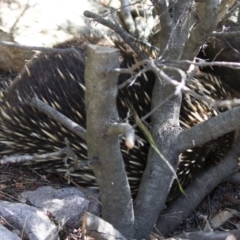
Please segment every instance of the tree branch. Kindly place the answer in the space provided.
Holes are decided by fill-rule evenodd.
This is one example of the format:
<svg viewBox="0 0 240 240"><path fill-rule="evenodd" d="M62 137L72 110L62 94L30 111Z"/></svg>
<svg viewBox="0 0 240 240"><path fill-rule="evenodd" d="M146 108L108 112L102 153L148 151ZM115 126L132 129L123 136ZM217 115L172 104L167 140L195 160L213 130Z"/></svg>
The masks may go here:
<svg viewBox="0 0 240 240"><path fill-rule="evenodd" d="M31 106L43 112L49 116L50 118L55 120L55 121L60 123L71 131L78 135L80 137L85 141L86 141L86 130L74 122L70 119L53 108L48 105L37 98L33 98L30 104L31 104Z"/></svg>
<svg viewBox="0 0 240 240"><path fill-rule="evenodd" d="M108 129L112 127L112 123L117 122L119 117L118 116L116 105L118 74L106 70L119 67L119 52L115 49L104 47L89 45L87 49L87 60L85 70L85 80L86 92L85 96L87 117L87 135L88 157L90 159L99 158L99 163L91 164L98 183L101 196L102 206L102 213L103 219L110 223L127 237L131 237L132 235L134 216L130 189L120 148L120 143L118 134L108 134Z"/></svg>
<svg viewBox="0 0 240 240"><path fill-rule="evenodd" d="M232 175L238 171L238 165L237 163L240 152L239 143L240 145L240 137L238 137L237 143L232 151L225 157L223 161L212 167L208 169L203 171L201 175L190 184L185 190L185 195L181 194L171 204L161 215L158 220L156 226L157 232L159 232L165 236L167 236L173 232L180 224L182 220L191 214L194 210L200 203L205 196L209 193L219 184L227 179L231 175Z"/></svg>
<svg viewBox="0 0 240 240"><path fill-rule="evenodd" d="M205 16L199 24L191 31L189 39L186 41L181 59L186 60L192 60L197 54L201 45L206 41L208 36L211 35L211 34L216 27L218 22L218 10L220 6L221 1L217 0L206 0L205 6L204 10Z"/></svg>
<svg viewBox="0 0 240 240"><path fill-rule="evenodd" d="M217 116L210 119L191 128L181 132L176 136L176 140L179 153L191 148L201 145L213 139L215 139L227 133L235 130L240 127L240 121L239 123L240 115L240 107L237 107L230 110L220 114Z"/></svg>

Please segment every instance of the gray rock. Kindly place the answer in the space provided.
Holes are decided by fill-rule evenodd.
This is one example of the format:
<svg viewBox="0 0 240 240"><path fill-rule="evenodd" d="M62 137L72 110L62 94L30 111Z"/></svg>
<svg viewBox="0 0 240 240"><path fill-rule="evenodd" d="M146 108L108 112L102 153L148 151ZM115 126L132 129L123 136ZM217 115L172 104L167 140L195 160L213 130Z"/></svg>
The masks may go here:
<svg viewBox="0 0 240 240"><path fill-rule="evenodd" d="M100 214L100 207L99 203L96 199L96 193L93 192L85 194L76 187L68 187L60 189L55 189L50 186L43 186L34 191L27 191L20 194L20 198L26 198L28 202L32 205L45 212L49 212L54 218L62 226L66 226L72 228L78 227L81 223L82 218L85 211L88 211L96 215Z"/></svg>
<svg viewBox="0 0 240 240"><path fill-rule="evenodd" d="M0 223L0 232L1 240L21 240L18 236L10 231L2 225Z"/></svg>
<svg viewBox="0 0 240 240"><path fill-rule="evenodd" d="M9 223L21 231L25 231L25 232L30 240L55 240L59 239L58 234L58 229L50 220L45 214L34 207L25 204L19 203L13 203L5 201L0 201L0 215Z"/></svg>

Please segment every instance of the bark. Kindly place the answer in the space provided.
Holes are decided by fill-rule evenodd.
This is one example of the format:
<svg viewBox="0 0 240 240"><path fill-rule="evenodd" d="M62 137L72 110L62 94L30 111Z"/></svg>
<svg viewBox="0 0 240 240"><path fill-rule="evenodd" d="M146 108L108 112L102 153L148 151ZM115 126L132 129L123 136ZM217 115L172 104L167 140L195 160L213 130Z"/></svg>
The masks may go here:
<svg viewBox="0 0 240 240"><path fill-rule="evenodd" d="M103 219L113 225L116 229L124 234L128 238L132 236L133 220L134 220L131 194L120 149L119 135L106 134L113 123L118 121L118 115L116 106L117 88L118 74L106 70L108 70L119 67L119 54L117 50L109 48L89 45L87 52L87 61L85 71L86 92L85 96L87 117L87 135L88 157L90 159L98 158L99 162L92 165L94 173L98 183L101 196L102 206L102 213Z"/></svg>

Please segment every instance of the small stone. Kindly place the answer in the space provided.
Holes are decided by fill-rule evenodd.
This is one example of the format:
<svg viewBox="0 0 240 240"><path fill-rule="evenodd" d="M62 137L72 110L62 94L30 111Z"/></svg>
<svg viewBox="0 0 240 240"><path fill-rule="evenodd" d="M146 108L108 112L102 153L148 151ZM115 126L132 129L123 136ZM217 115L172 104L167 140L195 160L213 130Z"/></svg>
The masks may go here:
<svg viewBox="0 0 240 240"><path fill-rule="evenodd" d="M72 228L79 227L84 213L86 211L90 212L96 215L100 214L100 205L98 200L98 196L93 191L84 193L75 187L68 187L60 189L55 189L50 186L43 186L34 191L27 191L20 194L20 197L27 199L27 202L48 214L56 220L61 226L65 226Z"/></svg>
<svg viewBox="0 0 240 240"><path fill-rule="evenodd" d="M55 240L59 240L58 234L58 230L57 228L44 213L34 207L25 204L19 203L13 203L5 201L0 201L0 216L4 218L10 224L21 231L25 232L30 240L48 240L50 239ZM12 239L11 237L7 239Z"/></svg>
<svg viewBox="0 0 240 240"><path fill-rule="evenodd" d="M14 240L21 240L16 234L8 230L7 228L0 224L0 232L1 240L11 240L9 239Z"/></svg>

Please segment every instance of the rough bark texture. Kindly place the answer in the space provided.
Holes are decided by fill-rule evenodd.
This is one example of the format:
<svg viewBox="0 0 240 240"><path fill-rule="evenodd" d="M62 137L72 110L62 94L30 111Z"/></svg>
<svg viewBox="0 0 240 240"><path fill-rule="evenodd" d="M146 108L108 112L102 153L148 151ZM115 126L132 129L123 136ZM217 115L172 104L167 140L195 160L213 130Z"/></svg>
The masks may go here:
<svg viewBox="0 0 240 240"><path fill-rule="evenodd" d="M128 182L120 149L120 144L118 135L114 135L108 136L106 133L112 122L118 122L118 115L116 106L117 88L118 74L109 72L106 71L108 70L119 67L119 53L117 50L98 46L89 45L87 52L87 61L85 70L86 92L85 98L86 102L87 120L87 135L88 155L89 159L98 158L99 162L93 165L93 169L97 179L101 196L103 219L110 223L127 237L131 237L132 233L133 217L133 212L130 189Z"/></svg>

